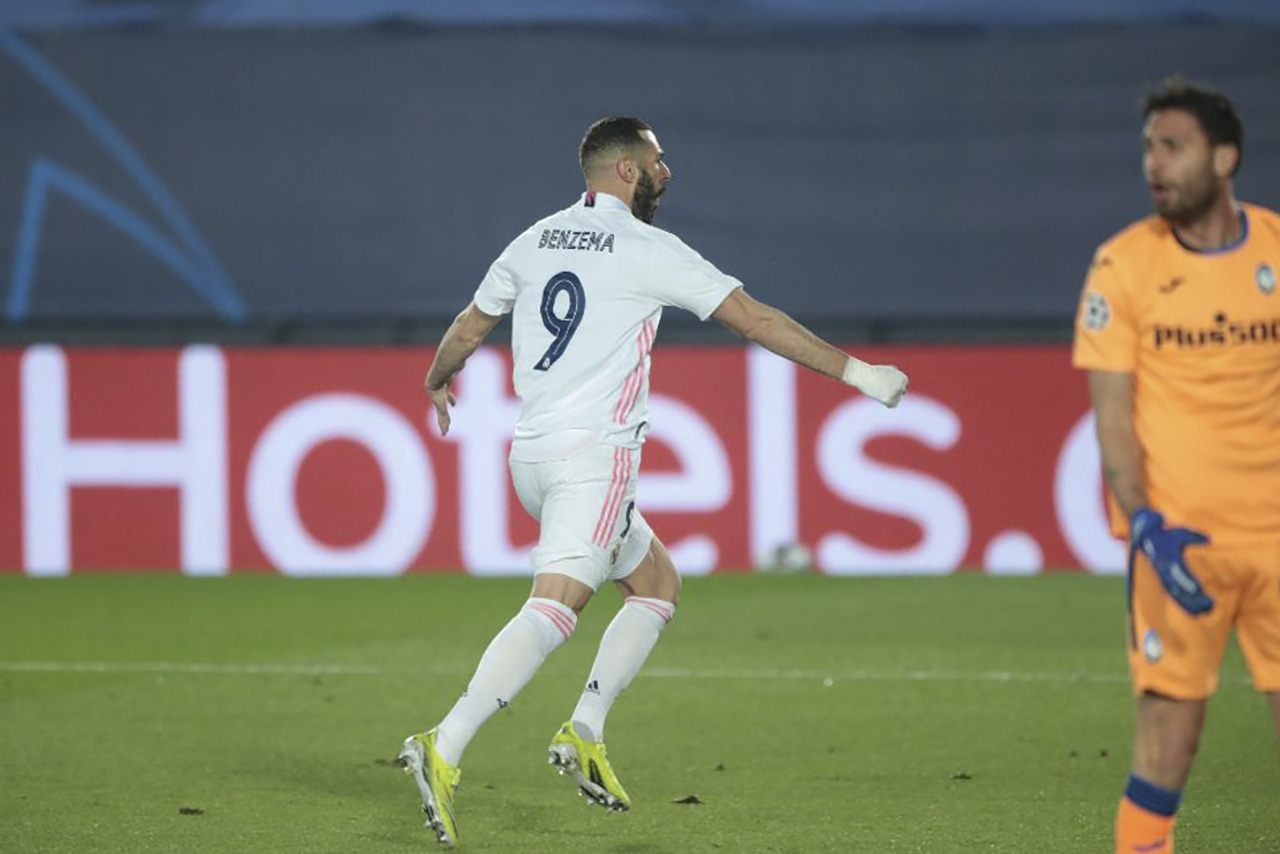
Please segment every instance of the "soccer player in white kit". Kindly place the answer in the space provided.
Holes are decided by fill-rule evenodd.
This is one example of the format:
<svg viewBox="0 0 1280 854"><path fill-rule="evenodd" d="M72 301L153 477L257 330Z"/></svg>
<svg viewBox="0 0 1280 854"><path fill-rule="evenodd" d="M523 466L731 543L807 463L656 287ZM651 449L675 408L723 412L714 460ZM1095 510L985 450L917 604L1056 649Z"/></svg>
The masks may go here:
<svg viewBox="0 0 1280 854"><path fill-rule="evenodd" d="M894 367L867 364L830 345L781 312L748 296L739 281L719 271L675 236L651 225L672 173L650 126L636 118L608 117L590 125L578 151L588 189L575 204L538 222L514 240L491 266L470 304L460 313L442 339L425 381L442 434L450 429L451 381L504 315L512 315L513 381L521 406L510 455L511 475L521 503L540 523L540 538L531 555L535 574L530 599L489 644L464 694L435 729L406 738L399 759L420 790L428 823L441 843L453 847L458 837L453 800L463 751L482 723L510 703L548 657L574 632L578 615L604 581L615 581L626 601L606 630L577 707L551 740L548 762L571 776L587 800L613 810L628 810L631 801L608 763L604 742L605 719L613 702L637 674L675 610L681 581L671 558L636 506L636 482L647 428L650 355L664 306L685 308L704 320L711 316L749 340L798 363L852 386L889 407L897 405L908 378Z"/></svg>

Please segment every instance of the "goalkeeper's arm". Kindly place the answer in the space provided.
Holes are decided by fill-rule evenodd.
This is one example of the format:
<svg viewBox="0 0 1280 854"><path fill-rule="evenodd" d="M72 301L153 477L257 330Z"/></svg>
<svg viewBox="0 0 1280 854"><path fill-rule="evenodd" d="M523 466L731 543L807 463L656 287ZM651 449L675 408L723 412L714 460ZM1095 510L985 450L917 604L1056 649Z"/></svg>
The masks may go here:
<svg viewBox="0 0 1280 854"><path fill-rule="evenodd" d="M739 287L726 297L712 316L732 331L781 356L858 389L886 406L895 407L907 386L907 376L893 366L872 365L850 356L819 337L780 310L756 300Z"/></svg>
<svg viewBox="0 0 1280 854"><path fill-rule="evenodd" d="M1143 468L1144 456L1133 425L1133 377L1132 373L1091 370L1089 374L1089 387L1096 418L1096 426L1106 480L1111 491L1130 519L1129 569L1133 571L1135 555L1140 551L1146 555L1167 593L1189 614L1198 615L1212 610L1215 602L1187 566L1184 553L1187 546L1207 543L1210 539L1204 533L1179 527L1168 528L1162 515L1148 505Z"/></svg>
<svg viewBox="0 0 1280 854"><path fill-rule="evenodd" d="M1138 510L1149 506L1143 469L1144 455L1133 424L1134 385L1132 372L1092 370L1088 372L1088 385L1095 416L1095 423L1106 483L1129 519Z"/></svg>

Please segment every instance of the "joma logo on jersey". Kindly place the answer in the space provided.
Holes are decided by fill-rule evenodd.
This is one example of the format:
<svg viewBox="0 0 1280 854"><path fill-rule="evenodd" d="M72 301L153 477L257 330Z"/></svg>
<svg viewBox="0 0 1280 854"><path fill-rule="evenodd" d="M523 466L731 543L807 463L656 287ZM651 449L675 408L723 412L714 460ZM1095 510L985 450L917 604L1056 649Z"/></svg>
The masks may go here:
<svg viewBox="0 0 1280 854"><path fill-rule="evenodd" d="M1214 318L1214 325L1195 329L1182 326L1157 325L1153 328L1154 344L1157 350L1167 346L1186 348L1220 347L1240 345L1273 343L1280 342L1280 318L1239 321L1230 321L1225 313L1219 313Z"/></svg>
<svg viewBox="0 0 1280 854"><path fill-rule="evenodd" d="M615 235L610 232L604 232L552 229L544 229L541 234L540 240L537 248L579 250L592 250L600 252L607 251L613 254Z"/></svg>

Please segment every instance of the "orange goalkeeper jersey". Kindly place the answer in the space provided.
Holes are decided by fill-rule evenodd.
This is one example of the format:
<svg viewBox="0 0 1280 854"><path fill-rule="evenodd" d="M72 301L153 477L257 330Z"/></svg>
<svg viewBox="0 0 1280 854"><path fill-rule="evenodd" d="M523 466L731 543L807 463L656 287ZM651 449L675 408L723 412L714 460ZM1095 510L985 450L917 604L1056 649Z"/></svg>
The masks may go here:
<svg viewBox="0 0 1280 854"><path fill-rule="evenodd" d="M1134 373L1135 429L1144 452L1148 499L1171 523L1205 531L1216 545L1244 544L1280 538L1280 292L1280 214L1252 205L1242 205L1244 230L1237 244L1206 253L1184 247L1166 221L1155 215L1135 223L1100 246L1090 268L1077 311L1073 363L1078 368ZM1127 537L1127 521L1112 497L1108 498L1114 534Z"/></svg>

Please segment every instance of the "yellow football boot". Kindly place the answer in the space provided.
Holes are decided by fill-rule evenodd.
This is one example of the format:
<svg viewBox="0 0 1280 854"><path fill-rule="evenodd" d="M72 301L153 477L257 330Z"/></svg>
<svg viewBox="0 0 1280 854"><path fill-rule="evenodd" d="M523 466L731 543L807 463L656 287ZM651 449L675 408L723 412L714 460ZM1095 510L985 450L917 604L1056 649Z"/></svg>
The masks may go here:
<svg viewBox="0 0 1280 854"><path fill-rule="evenodd" d="M550 742L548 762L557 769L560 774L571 774L582 795L587 798L589 803L603 805L607 810L619 812L629 810L631 800L610 767L604 742L589 742L581 737L571 722L565 722Z"/></svg>
<svg viewBox="0 0 1280 854"><path fill-rule="evenodd" d="M460 780L460 769L442 759L436 749L436 729L425 733L415 734L405 739L398 761L405 773L413 778L420 791L426 818L425 825L433 830L441 844L451 848L456 846L458 837L454 806L455 792Z"/></svg>

